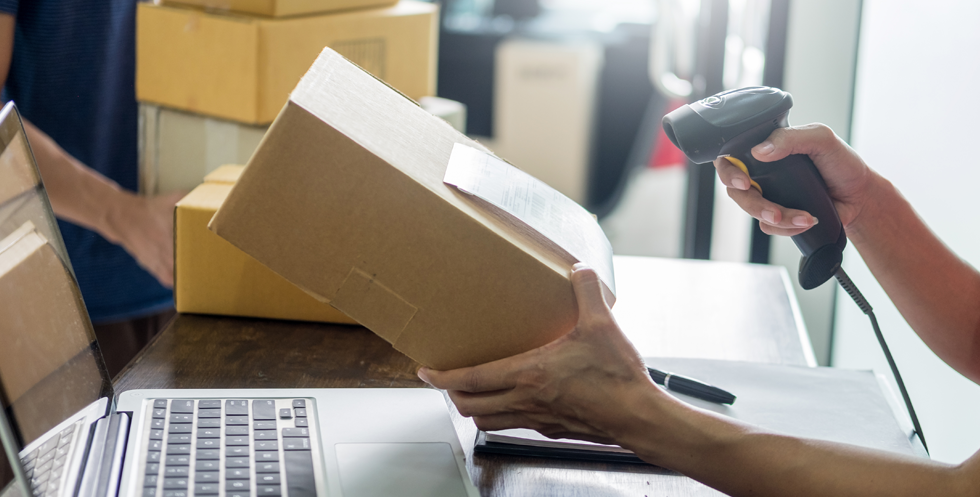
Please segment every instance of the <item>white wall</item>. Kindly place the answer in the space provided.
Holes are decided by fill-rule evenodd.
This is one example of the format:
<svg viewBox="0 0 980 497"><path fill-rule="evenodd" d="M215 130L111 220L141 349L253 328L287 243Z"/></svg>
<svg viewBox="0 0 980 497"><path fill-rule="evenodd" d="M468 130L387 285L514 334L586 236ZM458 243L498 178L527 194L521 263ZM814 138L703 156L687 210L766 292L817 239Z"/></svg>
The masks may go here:
<svg viewBox="0 0 980 497"><path fill-rule="evenodd" d="M980 129L980 99L975 96L980 75L980 28L980 3L970 0L948 0L929 2L910 0L865 0L863 16L852 137L852 144L871 166L889 178L915 206L922 217L953 251L976 266L980 261L980 222L976 213L980 169L972 158ZM980 387L952 371L925 347L887 298L855 251L851 248L845 255L844 267L872 305L908 387L934 459L958 464L980 447ZM888 367L877 346L869 322L843 292L839 292L833 360L834 366L875 370L888 374Z"/></svg>

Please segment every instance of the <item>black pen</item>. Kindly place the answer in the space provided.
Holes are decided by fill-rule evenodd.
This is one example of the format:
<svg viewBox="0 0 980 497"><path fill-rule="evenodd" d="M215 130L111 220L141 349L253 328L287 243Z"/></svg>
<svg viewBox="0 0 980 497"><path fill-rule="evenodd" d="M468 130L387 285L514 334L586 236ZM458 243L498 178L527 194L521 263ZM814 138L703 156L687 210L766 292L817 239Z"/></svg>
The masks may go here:
<svg viewBox="0 0 980 497"><path fill-rule="evenodd" d="M725 404L733 404L736 399L735 395L717 387L686 377L648 367L648 372L655 383L665 386L667 389L703 400L716 403Z"/></svg>

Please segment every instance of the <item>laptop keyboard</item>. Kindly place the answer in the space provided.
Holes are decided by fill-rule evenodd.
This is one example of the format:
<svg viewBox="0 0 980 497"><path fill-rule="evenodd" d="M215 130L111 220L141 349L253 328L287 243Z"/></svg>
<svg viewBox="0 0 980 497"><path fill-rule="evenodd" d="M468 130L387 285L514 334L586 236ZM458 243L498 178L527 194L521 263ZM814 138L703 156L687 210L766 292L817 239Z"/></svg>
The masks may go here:
<svg viewBox="0 0 980 497"><path fill-rule="evenodd" d="M312 399L250 399L232 400L154 399L147 405L151 412L149 429L143 439L147 448L142 483L143 497L179 497L202 496L237 497L263 496L276 497L304 497L316 495L313 456L315 442L307 415L308 404L312 405Z"/></svg>
<svg viewBox="0 0 980 497"><path fill-rule="evenodd" d="M65 476L69 468L68 459L73 452L79 438L75 435L82 423L78 421L60 432L55 433L39 447L27 455L22 457L21 461L34 495L40 497L53 497L58 495L66 480Z"/></svg>

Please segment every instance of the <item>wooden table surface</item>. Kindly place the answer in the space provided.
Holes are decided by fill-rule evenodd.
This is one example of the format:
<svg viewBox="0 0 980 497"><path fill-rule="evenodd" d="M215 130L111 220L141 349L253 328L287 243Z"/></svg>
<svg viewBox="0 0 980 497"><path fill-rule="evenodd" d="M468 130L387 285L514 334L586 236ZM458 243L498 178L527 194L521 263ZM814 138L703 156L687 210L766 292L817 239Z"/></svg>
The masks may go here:
<svg viewBox="0 0 980 497"><path fill-rule="evenodd" d="M427 387L415 374L418 364L390 347L388 343L362 327L240 318L179 315L114 381L117 393L140 388L250 388ZM629 257L615 258L618 300L613 310L620 325L644 356L699 357L814 366L813 354L784 270L770 266ZM718 495L715 491L681 475L646 465L612 464L472 454L476 429L470 419L460 417L450 404L452 417L466 454L468 472L483 496L533 495L537 496Z"/></svg>

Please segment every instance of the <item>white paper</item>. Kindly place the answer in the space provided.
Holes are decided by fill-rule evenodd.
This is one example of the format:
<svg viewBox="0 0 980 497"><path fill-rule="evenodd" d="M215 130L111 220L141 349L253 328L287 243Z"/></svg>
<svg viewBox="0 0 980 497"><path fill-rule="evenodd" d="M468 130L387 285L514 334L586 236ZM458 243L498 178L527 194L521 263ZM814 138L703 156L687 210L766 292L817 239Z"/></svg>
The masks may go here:
<svg viewBox="0 0 980 497"><path fill-rule="evenodd" d="M612 258L612 247L598 223L592 215L577 203L541 181L492 155L462 144L456 143L453 149L444 179L445 183L452 185L467 193L478 197L505 211L555 243L577 260L588 264L595 269L601 281L615 296L615 285Z"/></svg>

